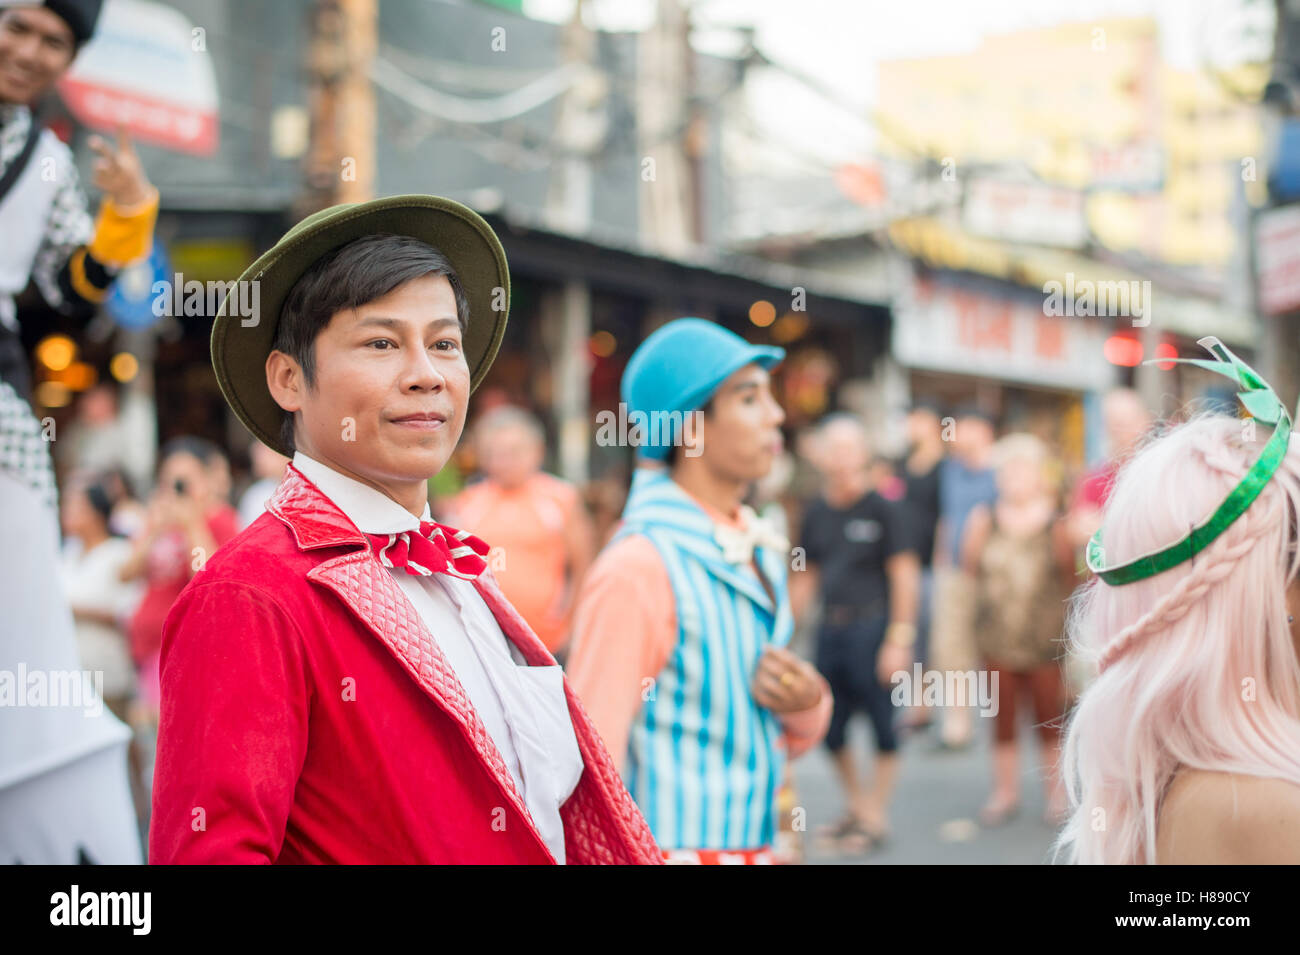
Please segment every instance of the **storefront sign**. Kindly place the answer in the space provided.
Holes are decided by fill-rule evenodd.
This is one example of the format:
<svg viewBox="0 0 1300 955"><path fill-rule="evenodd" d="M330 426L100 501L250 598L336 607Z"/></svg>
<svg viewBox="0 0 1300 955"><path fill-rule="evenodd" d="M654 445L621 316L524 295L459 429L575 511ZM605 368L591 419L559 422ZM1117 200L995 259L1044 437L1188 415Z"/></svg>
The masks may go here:
<svg viewBox="0 0 1300 955"><path fill-rule="evenodd" d="M1111 330L1105 321L1087 317L1049 316L1031 301L999 297L986 292L953 287L930 280L917 280L894 305L892 355L905 366L1064 389L1082 391L1107 388L1115 381L1115 368L1106 359L1102 347Z"/></svg>

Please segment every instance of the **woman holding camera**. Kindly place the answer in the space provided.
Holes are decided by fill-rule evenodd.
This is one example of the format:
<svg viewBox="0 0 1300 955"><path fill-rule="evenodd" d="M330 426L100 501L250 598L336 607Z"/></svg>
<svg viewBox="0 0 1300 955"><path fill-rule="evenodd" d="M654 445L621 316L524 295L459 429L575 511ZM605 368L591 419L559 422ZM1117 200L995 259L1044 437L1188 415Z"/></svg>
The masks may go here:
<svg viewBox="0 0 1300 955"><path fill-rule="evenodd" d="M223 454L215 445L203 439L185 436L171 440L161 451L158 480L141 533L134 540L131 554L121 570L122 581L145 578L145 595L132 618L129 630L131 649L139 677L139 702L149 720L156 725L159 700L158 667L163 625L170 608L192 576L218 548L238 532L237 513L215 489L214 470Z"/></svg>

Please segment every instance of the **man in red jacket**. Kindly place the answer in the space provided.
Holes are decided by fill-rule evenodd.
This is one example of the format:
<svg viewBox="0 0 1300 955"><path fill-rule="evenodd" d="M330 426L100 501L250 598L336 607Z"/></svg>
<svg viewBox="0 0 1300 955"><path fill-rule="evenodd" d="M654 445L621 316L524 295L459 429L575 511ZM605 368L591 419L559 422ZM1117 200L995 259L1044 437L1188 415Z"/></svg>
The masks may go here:
<svg viewBox="0 0 1300 955"><path fill-rule="evenodd" d="M149 854L154 863L644 863L659 861L656 845L584 711L544 646L502 595L486 563L487 543L430 519L426 483L449 458L463 429L469 394L485 377L505 330L509 283L504 251L488 225L465 206L433 196L402 196L323 210L300 223L244 273L257 292L234 287L214 324L211 349L216 376L231 407L255 436L294 461L264 514L211 558L181 594L165 622L161 663L162 700Z"/></svg>

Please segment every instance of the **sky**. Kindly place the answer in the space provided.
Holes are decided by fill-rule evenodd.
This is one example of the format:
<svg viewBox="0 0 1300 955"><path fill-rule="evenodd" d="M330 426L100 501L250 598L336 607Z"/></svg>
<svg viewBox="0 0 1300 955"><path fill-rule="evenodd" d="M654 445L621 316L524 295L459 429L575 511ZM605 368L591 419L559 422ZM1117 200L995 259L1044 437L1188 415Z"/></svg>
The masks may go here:
<svg viewBox="0 0 1300 955"><path fill-rule="evenodd" d="M1241 55L1241 23L1272 24L1272 0L690 0L693 22L707 27L697 31L693 45L704 51L727 55L736 53L737 37L728 27L746 23L756 28L755 43L767 57L811 75L834 91L843 105L834 105L776 69L752 74L746 92L750 113L766 135L798 145L801 152L814 151L830 162L851 161L869 154L875 137L867 117L875 96L877 66L881 61L968 52L986 36L1067 22L1120 17L1154 17L1159 23L1163 56L1171 63L1188 68ZM608 30L643 30L652 20L657 0L590 0L591 25ZM524 0L528 15L559 22L571 17L575 0ZM1254 42L1267 54L1267 40Z"/></svg>

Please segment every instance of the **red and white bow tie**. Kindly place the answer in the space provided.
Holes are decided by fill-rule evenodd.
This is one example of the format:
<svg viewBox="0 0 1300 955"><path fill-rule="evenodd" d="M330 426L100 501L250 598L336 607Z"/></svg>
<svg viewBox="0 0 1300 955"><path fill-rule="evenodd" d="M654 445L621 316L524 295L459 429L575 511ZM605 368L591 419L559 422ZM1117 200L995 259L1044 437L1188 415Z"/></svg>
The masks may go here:
<svg viewBox="0 0 1300 955"><path fill-rule="evenodd" d="M433 522L421 521L418 530L406 531L393 534L366 534L373 550L383 566L390 568L404 568L408 574L422 576L443 573L465 580L475 580L487 567L486 558L490 549L487 543L467 532Z"/></svg>

